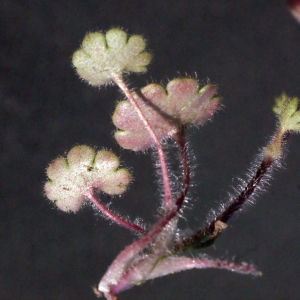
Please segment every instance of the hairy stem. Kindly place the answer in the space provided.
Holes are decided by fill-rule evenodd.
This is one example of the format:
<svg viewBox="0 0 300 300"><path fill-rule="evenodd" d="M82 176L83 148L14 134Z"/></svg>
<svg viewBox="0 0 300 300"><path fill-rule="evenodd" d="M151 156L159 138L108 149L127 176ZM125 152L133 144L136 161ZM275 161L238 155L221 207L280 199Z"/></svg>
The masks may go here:
<svg viewBox="0 0 300 300"><path fill-rule="evenodd" d="M115 214L111 211L104 205L101 202L95 194L93 188L92 188L86 192L85 191L85 195L103 214L105 216L111 220L119 225L136 232L141 234L145 234L146 230L140 226L124 219L124 218Z"/></svg>
<svg viewBox="0 0 300 300"><path fill-rule="evenodd" d="M189 161L188 152L185 136L185 130L183 129L181 133L177 136L176 140L180 151L182 164L183 174L184 177L183 180L181 191L176 201L177 208L178 212L181 208L187 195L189 189L191 177L190 170L190 165Z"/></svg>
<svg viewBox="0 0 300 300"><path fill-rule="evenodd" d="M151 136L157 148L160 163L160 167L162 172L162 177L164 189L165 209L166 213L172 210L173 207L172 194L166 159L164 151L161 143L143 112L141 110L138 104L134 98L131 92L125 83L122 76L115 76L114 80L115 82L123 92L135 109L143 123L145 127Z"/></svg>
<svg viewBox="0 0 300 300"><path fill-rule="evenodd" d="M264 157L261 163L253 176L240 193L237 197L230 201L228 205L223 209L221 213L204 228L198 231L191 236L182 240L179 244L174 247L174 252L182 251L185 249L192 247L205 247L211 245L215 239L219 236L223 228L227 227L219 228L220 224L226 224L233 215L240 210L253 194L256 189L260 184L262 179L268 172L271 168L274 163L280 160L280 155L277 154L273 156L269 153L276 153L276 151L271 152L269 151L265 151ZM286 141L289 135L288 133L284 134L280 131L278 131L273 140L266 148L267 150L270 148L277 147L281 153L282 146Z"/></svg>

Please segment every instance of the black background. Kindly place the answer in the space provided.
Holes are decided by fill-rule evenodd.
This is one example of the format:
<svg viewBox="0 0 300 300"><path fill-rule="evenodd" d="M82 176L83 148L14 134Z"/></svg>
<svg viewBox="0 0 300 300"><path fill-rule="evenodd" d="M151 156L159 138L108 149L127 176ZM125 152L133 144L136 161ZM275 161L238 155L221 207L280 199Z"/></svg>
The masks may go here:
<svg viewBox="0 0 300 300"><path fill-rule="evenodd" d="M0 99L1 194L0 201L0 300L58 299L63 300L95 299L91 287L98 282L114 258L134 238L126 230L110 224L87 207L75 215L60 212L43 196L43 184L46 180L45 168L50 161L79 143L112 149L133 172L135 180L125 197L114 200L114 206L127 215L144 218L148 224L155 221L160 198L150 154L135 154L121 149L111 137L114 129L110 118L114 109L115 101L122 98L116 87L92 88L80 81L71 66L71 55L78 47L86 32L93 30L106 30L114 26L122 27L130 33L144 34L154 58L147 74L127 77L131 88L140 87L152 81L166 83L167 79L196 73L199 79L206 83L207 78L219 85L219 93L223 99L223 108L211 122L199 130L193 129L189 131L190 145L195 155L194 168L194 186L185 216L190 222L182 221L182 227L192 229L204 223L206 214L228 195L236 176L243 176L260 147L264 146L274 131L276 122L271 110L274 97L284 91L292 96L300 94L299 76L300 26L290 15L283 0L246 1L234 0L193 0L111 1L107 0L65 1L52 0L34 1L2 0L0 4L0 58L1 66ZM282 170L276 172L269 191L260 196L256 204L230 222L230 226L207 253L213 257L254 263L264 272L261 278L253 278L219 270L194 270L155 280L121 294L120 299L238 299L298 299L300 292L299 278L300 186L300 138L294 135L289 141L289 153Z"/></svg>

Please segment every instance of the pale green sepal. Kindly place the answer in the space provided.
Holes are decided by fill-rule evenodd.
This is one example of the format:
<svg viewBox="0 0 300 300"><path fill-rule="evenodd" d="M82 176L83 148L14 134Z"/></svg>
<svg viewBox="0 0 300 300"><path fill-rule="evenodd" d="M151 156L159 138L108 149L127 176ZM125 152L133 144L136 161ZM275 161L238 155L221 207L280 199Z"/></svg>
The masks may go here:
<svg viewBox="0 0 300 300"><path fill-rule="evenodd" d="M298 105L299 101L298 98L294 97L295 98L289 98L286 94L282 93L281 97L275 98L276 104L273 109L273 111L277 114L278 114L280 122L280 126L283 132L292 131L300 132L300 112L298 109Z"/></svg>

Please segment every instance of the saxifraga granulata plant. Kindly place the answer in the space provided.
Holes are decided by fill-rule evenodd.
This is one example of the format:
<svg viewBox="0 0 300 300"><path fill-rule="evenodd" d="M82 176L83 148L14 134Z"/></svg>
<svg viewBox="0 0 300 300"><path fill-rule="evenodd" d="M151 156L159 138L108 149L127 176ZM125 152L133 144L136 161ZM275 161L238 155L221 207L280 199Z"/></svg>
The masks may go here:
<svg viewBox="0 0 300 300"><path fill-rule="evenodd" d="M283 155L284 145L291 134L300 131L300 112L298 108L299 100L283 94L277 98L274 110L278 120L278 126L270 142L261 151L261 160L247 182L236 195L221 205L218 211L209 220L205 226L189 236L180 231L178 224L182 209L188 195L191 179L191 170L186 140L186 132L190 126L200 126L210 119L220 106L220 99L216 94L217 86L213 84L200 85L196 79L188 78L177 78L170 81L166 87L153 83L134 91L130 91L123 78L123 73L136 72L145 72L152 55L145 50L146 44L144 39L138 35L128 36L122 29L114 28L105 33L93 32L86 35L80 48L73 54L73 64L79 76L91 85L96 86L115 83L125 95L126 99L118 103L112 118L117 129L114 136L117 142L121 147L135 151L151 150L156 152L161 175L163 198L160 210L160 217L154 225L147 225L142 222L133 222L113 211L102 202L98 195L99 190L109 195L119 195L125 192L128 184L132 181L129 171L121 167L118 157L110 151L104 150L97 151L86 145L73 147L66 156L55 159L47 169L48 180L45 185L45 194L61 210L68 212L76 212L86 203L90 203L108 219L128 229L136 234L136 240L119 253L104 275L95 291L98 297L104 296L108 300L115 300L118 293L148 280L189 269L218 268L259 277L262 273L249 263L238 263L210 258L205 255L183 256L187 250L197 250L211 245L227 226L229 219L244 208L246 204L252 202L255 191L267 182L274 167L280 167ZM169 140L173 140L179 150L182 176L181 186L176 192L172 187L165 150Z"/></svg>

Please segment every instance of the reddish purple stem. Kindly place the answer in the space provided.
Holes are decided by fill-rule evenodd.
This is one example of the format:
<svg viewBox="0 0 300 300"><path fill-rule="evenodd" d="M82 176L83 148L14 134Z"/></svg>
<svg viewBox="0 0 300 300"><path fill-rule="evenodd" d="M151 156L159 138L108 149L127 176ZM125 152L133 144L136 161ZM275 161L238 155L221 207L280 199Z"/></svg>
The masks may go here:
<svg viewBox="0 0 300 300"><path fill-rule="evenodd" d="M118 224L119 225L131 230L139 233L144 234L146 233L146 230L140 226L129 221L128 221L121 217L115 214L111 211L103 204L101 202L96 196L94 192L94 189L90 189L84 194L102 213L112 221Z"/></svg>
<svg viewBox="0 0 300 300"><path fill-rule="evenodd" d="M165 154L161 143L148 120L140 108L138 104L134 98L131 92L123 80L122 76L116 76L114 79L115 82L123 92L130 102L135 109L139 117L143 122L145 127L154 141L157 148L160 163L160 167L162 172L162 178L164 189L164 200L166 214L171 211L174 205L173 201L171 188L167 165Z"/></svg>
<svg viewBox="0 0 300 300"><path fill-rule="evenodd" d="M184 176L181 191L176 201L177 209L178 213L179 212L184 202L185 198L187 195L189 189L191 176L190 172L190 168L188 154L187 146L185 138L185 135L184 128L181 133L177 136L176 140L179 147L182 162L183 176Z"/></svg>

